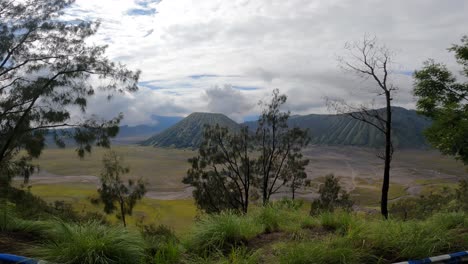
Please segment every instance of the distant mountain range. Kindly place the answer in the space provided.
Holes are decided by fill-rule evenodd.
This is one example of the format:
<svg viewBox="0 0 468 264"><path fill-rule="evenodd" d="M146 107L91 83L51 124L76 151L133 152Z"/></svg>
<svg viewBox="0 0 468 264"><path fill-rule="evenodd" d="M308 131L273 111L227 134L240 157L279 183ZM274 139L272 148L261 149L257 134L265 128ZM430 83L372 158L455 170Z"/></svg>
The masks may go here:
<svg viewBox="0 0 468 264"><path fill-rule="evenodd" d="M297 127L309 130L312 144L325 145L345 145L371 147L377 147L382 146L384 139L383 135L374 127L358 120L354 119L347 115L325 115L312 114L302 116L298 115L292 116L289 120L289 127ZM429 126L431 121L425 117L418 115L415 110L409 110L399 107L392 107L393 129L393 142L395 147L404 148L426 148L427 144L423 135L423 130ZM257 122L245 122L252 130L256 128ZM377 111L383 111L382 108Z"/></svg>
<svg viewBox="0 0 468 264"><path fill-rule="evenodd" d="M213 125L218 124L223 127L226 127L232 131L236 131L240 129L240 125L223 114L211 113L193 113L188 116L173 126L153 136L142 142L142 145L160 147L189 148L195 148L199 146L203 139L203 134L204 124Z"/></svg>
<svg viewBox="0 0 468 264"><path fill-rule="evenodd" d="M298 127L309 130L312 144L327 145L345 145L369 147L377 147L382 146L384 138L382 134L375 128L367 124L354 119L346 115L325 115L312 114L302 116L298 115L292 116L289 121L289 127ZM161 147L190 148L197 148L202 141L203 127L205 124L225 126L233 130L238 130L241 125L247 125L254 132L258 123L254 121L238 124L223 114L203 113L193 113L176 124L169 128L153 136L142 142L143 145ZM431 121L424 117L419 115L413 110L409 110L399 107L393 107L393 138L395 147L404 148L424 148L428 147L422 133L424 129L430 125Z"/></svg>
<svg viewBox="0 0 468 264"><path fill-rule="evenodd" d="M242 125L248 126L251 131L255 131L257 124L256 120L239 124L222 114L210 113L193 113L185 118L173 116L168 117L160 116L152 116L155 124L134 126L121 126L118 136L112 140L114 144L140 144L148 146L183 148L197 148L202 141L204 124L212 125L218 124L234 131L238 130ZM369 147L377 147L382 146L384 137L376 128L345 115L327 115L312 114L308 115L294 115L289 118L289 127L298 127L309 130L312 144L325 145L345 145ZM422 131L430 125L430 120L417 114L415 110L409 110L399 107L393 107L393 114L394 125L393 138L395 147L404 148L428 148ZM54 146L52 137L48 137L47 142L48 146ZM74 145L70 140L66 145Z"/></svg>
<svg viewBox="0 0 468 264"><path fill-rule="evenodd" d="M119 128L118 136L112 139L113 144L135 144L147 139L155 134L160 132L172 126L178 122L183 119L183 117L175 116L158 116L154 115L152 117L154 124L145 125L131 126L126 125ZM53 138L53 137L50 133L46 138L46 143L49 148L54 148L55 144ZM75 144L73 140L69 139L65 139L66 146L74 146Z"/></svg>
<svg viewBox="0 0 468 264"><path fill-rule="evenodd" d="M147 139L152 136L174 125L184 118L183 117L175 116L153 116L152 118L156 123L152 125L146 125L130 126L126 125L120 127L119 133L116 138L112 140L117 143L128 144L140 142Z"/></svg>

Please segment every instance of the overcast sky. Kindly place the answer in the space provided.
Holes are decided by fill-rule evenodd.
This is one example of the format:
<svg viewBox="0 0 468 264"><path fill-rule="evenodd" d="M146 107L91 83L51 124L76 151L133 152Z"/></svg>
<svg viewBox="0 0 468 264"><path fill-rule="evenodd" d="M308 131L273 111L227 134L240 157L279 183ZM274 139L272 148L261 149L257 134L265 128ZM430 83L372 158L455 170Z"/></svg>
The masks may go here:
<svg viewBox="0 0 468 264"><path fill-rule="evenodd" d="M103 97L98 96L90 104L90 111L105 117L113 117L118 110L125 113L124 123L131 125L150 123L152 115L183 116L195 111L218 112L226 114L238 122L259 113L258 101L267 97L275 87L288 96L288 107L294 114L327 113L324 97L341 97L356 103L365 102L371 99L366 95L373 87L338 67L337 57L345 54L344 43L362 39L365 34L376 35L379 41L395 52L392 82L400 88L393 103L412 109L415 100L411 94L412 84L411 72L421 67L423 61L430 58L446 63L450 68L457 70L453 57L446 49L468 32L468 1L463 0L223 0L79 0L66 14L80 19L101 20L101 27L98 35L91 40L96 43L109 45L108 56L114 60L127 64L129 68L142 70L139 92L117 97L106 105L102 103Z"/></svg>

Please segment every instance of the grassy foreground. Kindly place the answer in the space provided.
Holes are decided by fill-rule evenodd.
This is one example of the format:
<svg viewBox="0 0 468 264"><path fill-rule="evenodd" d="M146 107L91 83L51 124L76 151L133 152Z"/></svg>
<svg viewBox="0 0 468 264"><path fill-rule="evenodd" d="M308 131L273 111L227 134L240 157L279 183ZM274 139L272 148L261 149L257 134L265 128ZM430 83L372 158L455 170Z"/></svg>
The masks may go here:
<svg viewBox="0 0 468 264"><path fill-rule="evenodd" d="M380 216L344 212L326 213L311 217L298 205L290 201L281 201L264 208L254 208L246 216L227 212L221 214L201 216L188 233L177 237L169 228L162 226L146 226L139 231L135 229L126 230L117 225L103 225L96 222L68 223L61 221L31 221L19 219L9 215L0 222L0 230L7 234L27 233L33 236L29 241L30 245L21 253L57 263L255 263L390 263L403 260L415 259L468 249L468 213L438 213L424 220L415 220L405 221L393 220L383 221Z"/></svg>

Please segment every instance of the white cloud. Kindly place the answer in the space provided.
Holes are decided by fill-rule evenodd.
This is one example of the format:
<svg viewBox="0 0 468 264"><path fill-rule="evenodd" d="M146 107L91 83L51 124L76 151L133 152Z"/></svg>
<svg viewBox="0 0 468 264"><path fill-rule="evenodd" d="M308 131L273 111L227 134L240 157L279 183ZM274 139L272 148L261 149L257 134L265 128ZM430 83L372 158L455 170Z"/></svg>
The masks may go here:
<svg viewBox="0 0 468 264"><path fill-rule="evenodd" d="M249 98L249 104L263 98L274 88L278 88L289 96L289 106L294 113L326 112L323 96L340 96L356 102L367 100L368 96L358 88L363 86L362 82L351 76L347 76L337 68L336 56L345 52L343 46L346 41L358 40L366 33L377 35L382 42L397 52L396 67L398 71L412 71L420 67L423 61L430 57L449 64L452 69L455 64L453 56L445 50L453 43L457 43L463 34L468 34L465 27L468 23L468 2L464 0L441 1L437 0L352 0L230 0L165 0L161 1L105 0L96 1L78 0L75 6L68 14L83 19L101 19L102 27L93 41L109 44L108 54L112 58L127 64L131 67L143 70L142 81L145 85L138 93L114 100L110 106L104 106L100 103L90 104L90 111L105 114L117 107L127 114L125 123L135 124L149 121L151 115L188 114L193 111L220 111L240 120L242 115L258 113L258 107L249 108L239 103L239 98ZM400 88L394 103L408 107L414 106L411 90L412 81L409 75L395 75L395 82ZM210 98L222 92L228 94L234 91L221 88L224 84L253 89L241 89L215 103ZM157 11L146 15L131 15L128 10L143 9Z"/></svg>

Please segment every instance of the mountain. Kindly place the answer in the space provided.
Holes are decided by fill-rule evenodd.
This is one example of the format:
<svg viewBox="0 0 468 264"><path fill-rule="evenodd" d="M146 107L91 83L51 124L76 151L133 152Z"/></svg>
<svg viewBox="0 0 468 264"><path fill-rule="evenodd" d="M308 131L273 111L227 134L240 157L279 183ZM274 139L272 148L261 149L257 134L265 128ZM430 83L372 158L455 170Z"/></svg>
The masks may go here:
<svg viewBox="0 0 468 264"><path fill-rule="evenodd" d="M120 126L118 135L115 138L111 139L113 144L133 144L138 143L157 133L158 133L171 126L183 119L183 117L173 116L160 116L153 115L152 120L156 123L150 125L124 126ZM48 148L52 148L56 147L55 143L51 132L46 137L46 144ZM63 139L67 146L75 146L75 142L71 139ZM64 130L71 130L69 129L61 129Z"/></svg>
<svg viewBox="0 0 468 264"><path fill-rule="evenodd" d="M120 127L119 133L113 141L117 143L135 143L140 142L155 134L160 132L170 127L178 122L183 119L183 117L173 116L157 116L155 115L151 118L157 123L153 125L144 125L130 126L126 125Z"/></svg>
<svg viewBox="0 0 468 264"><path fill-rule="evenodd" d="M384 139L383 135L375 127L345 115L327 115L312 114L303 116L297 115L291 116L288 122L290 127L297 127L309 130L312 144L327 145L346 145L372 147L377 147L382 146ZM419 115L413 110L409 110L399 107L392 107L393 129L393 139L395 147L404 148L426 148L427 146L422 131L430 125L431 121L424 117ZM252 130L256 128L256 122L247 122L243 124L250 126L248 127ZM382 111L385 109L380 109L377 111Z"/></svg>
<svg viewBox="0 0 468 264"><path fill-rule="evenodd" d="M195 148L199 146L202 141L204 124L213 125L218 124L223 127L227 127L232 130L235 131L240 129L240 125L223 114L211 113L193 113L188 116L176 124L158 134L157 134L142 142L142 145L150 146L184 148Z"/></svg>

